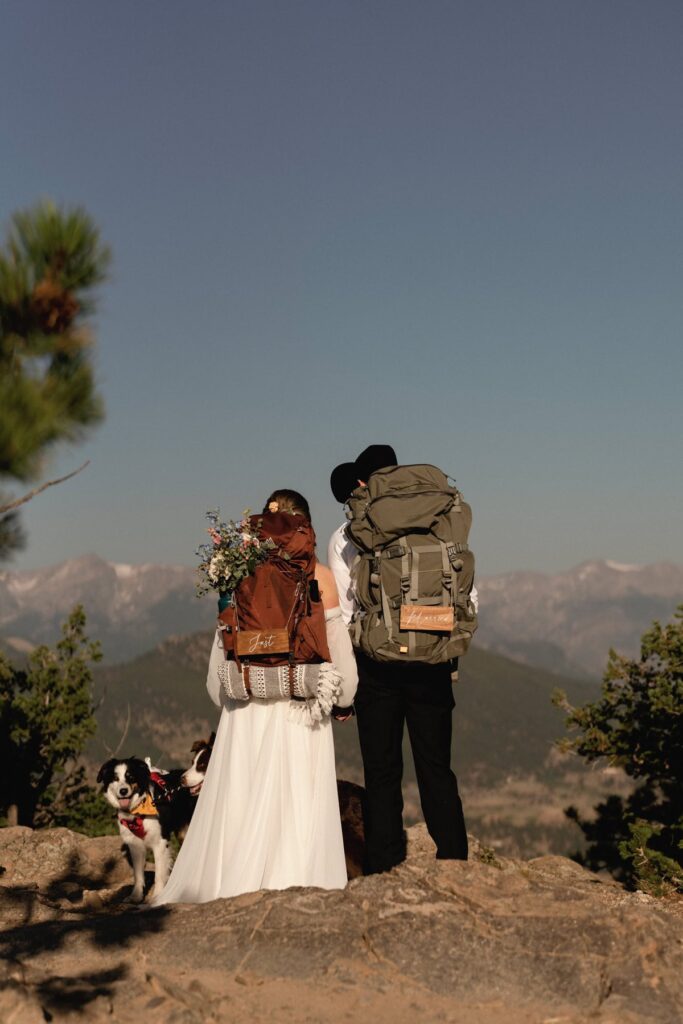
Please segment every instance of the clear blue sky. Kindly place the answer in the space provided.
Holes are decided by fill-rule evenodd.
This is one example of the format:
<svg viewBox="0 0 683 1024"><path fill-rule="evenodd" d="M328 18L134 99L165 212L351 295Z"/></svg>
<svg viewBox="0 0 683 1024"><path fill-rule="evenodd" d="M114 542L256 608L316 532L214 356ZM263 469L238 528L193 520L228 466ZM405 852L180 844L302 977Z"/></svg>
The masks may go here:
<svg viewBox="0 0 683 1024"><path fill-rule="evenodd" d="M473 545L482 574L521 568L556 570L596 556L631 562L683 559L683 489L680 460L683 284L683 7L678 0L547 0L199 1L4 0L0 33L1 218L43 196L87 207L115 252L112 279L101 291L96 360L108 418L85 444L60 452L47 469L52 476L93 459L82 476L35 499L24 515L30 543L12 566L27 569L93 550L116 561L193 563L207 508L218 505L229 515L259 505L274 486L293 486L308 495L323 540L340 518L327 484L330 469L372 442L393 442L402 462L433 461L454 475L474 509Z"/></svg>

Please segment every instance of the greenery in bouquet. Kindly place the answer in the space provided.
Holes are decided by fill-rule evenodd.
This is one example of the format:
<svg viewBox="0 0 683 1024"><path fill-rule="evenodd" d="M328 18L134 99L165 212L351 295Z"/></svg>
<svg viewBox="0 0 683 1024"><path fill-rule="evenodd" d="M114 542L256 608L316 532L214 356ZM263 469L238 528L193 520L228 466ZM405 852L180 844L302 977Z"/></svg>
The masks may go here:
<svg viewBox="0 0 683 1024"><path fill-rule="evenodd" d="M201 545L197 551L201 561L198 567L197 595L201 596L213 590L221 594L232 594L243 579L253 573L258 565L265 561L276 545L270 538L262 540L257 533L261 520L257 521L256 532L250 520L250 510L245 508L241 521L229 520L225 522L220 519L220 509L205 513L210 525L207 530L211 541Z"/></svg>

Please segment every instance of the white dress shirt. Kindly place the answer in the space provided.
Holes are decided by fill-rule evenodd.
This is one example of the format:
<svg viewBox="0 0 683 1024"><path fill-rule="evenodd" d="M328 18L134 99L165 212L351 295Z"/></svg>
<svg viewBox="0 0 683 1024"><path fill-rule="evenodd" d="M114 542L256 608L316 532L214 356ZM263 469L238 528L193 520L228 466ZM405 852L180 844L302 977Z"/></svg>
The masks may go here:
<svg viewBox="0 0 683 1024"><path fill-rule="evenodd" d="M351 577L351 567L355 557L359 553L357 548L347 537L345 532L347 523L345 520L331 536L328 546L328 565L334 575L339 597L339 604L344 622L349 625L356 606L354 587Z"/></svg>
<svg viewBox="0 0 683 1024"><path fill-rule="evenodd" d="M351 575L351 567L356 556L359 552L357 548L347 536L346 531L347 522L343 522L332 534L328 546L328 564L335 578L339 596L339 603L344 623L349 624L356 606L355 591ZM477 588L473 586L470 596L471 603L477 613L479 604Z"/></svg>

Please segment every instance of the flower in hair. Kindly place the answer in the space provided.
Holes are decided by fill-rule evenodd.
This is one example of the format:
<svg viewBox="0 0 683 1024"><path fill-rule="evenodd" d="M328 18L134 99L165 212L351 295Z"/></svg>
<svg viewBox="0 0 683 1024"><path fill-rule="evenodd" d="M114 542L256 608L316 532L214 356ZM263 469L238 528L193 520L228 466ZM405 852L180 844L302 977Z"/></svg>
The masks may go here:
<svg viewBox="0 0 683 1024"><path fill-rule="evenodd" d="M271 513L277 513L280 509L278 501L271 501L268 505L268 511Z"/></svg>

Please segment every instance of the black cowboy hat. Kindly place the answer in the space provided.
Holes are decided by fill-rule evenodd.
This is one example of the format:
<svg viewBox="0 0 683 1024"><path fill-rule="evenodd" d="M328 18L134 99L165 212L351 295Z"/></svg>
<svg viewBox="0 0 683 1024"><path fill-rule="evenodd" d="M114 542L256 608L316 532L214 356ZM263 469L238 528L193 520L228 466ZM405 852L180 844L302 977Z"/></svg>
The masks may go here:
<svg viewBox="0 0 683 1024"><path fill-rule="evenodd" d="M355 462L347 462L339 465L333 470L330 479L330 484L332 492L335 498L339 503L344 504L351 493L358 485L358 480L356 470Z"/></svg>
<svg viewBox="0 0 683 1024"><path fill-rule="evenodd" d="M370 445L360 454L354 462L347 462L339 465L332 471L330 482L333 495L338 502L345 503L351 493L358 485L359 480L366 481L372 473L387 466L394 466L398 464L394 449L388 445Z"/></svg>
<svg viewBox="0 0 683 1024"><path fill-rule="evenodd" d="M367 482L372 473L383 468L397 465L397 458L393 447L386 445L370 445L356 458L355 463L357 474L357 479Z"/></svg>

